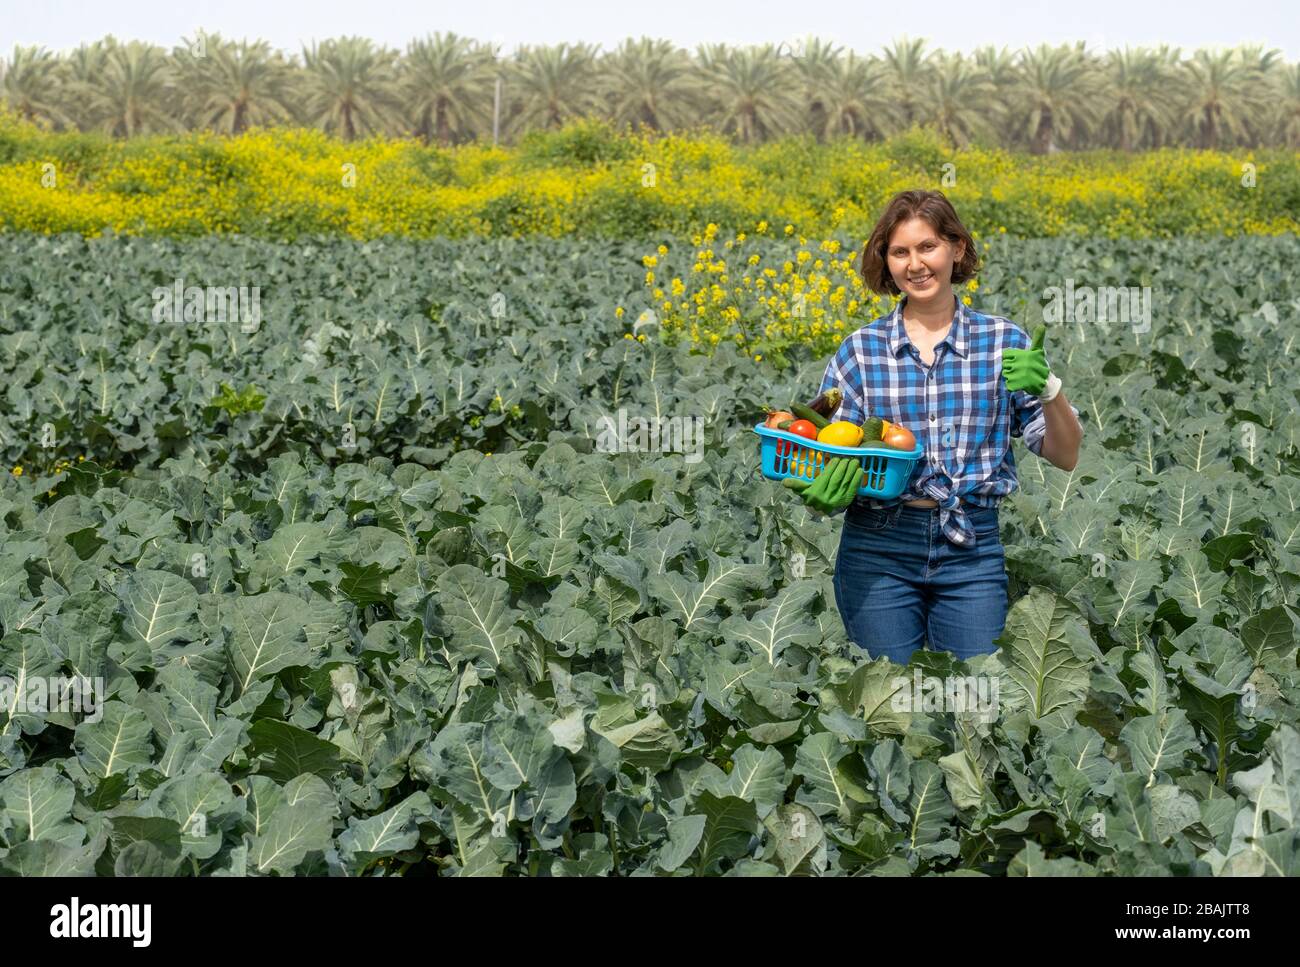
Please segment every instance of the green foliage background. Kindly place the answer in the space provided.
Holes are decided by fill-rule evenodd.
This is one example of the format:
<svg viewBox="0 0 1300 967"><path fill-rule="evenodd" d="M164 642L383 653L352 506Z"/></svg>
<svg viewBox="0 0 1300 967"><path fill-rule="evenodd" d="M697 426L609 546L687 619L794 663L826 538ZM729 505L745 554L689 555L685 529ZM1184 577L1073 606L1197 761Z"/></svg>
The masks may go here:
<svg viewBox="0 0 1300 967"><path fill-rule="evenodd" d="M899 667L867 660L845 637L830 584L840 522L812 515L757 473L754 425L767 405L812 395L826 360L797 351L779 372L721 345L712 357L626 335L615 309L641 288L640 245L569 240L184 240L0 236L0 363L7 414L0 447L11 472L0 481L0 671L13 683L57 674L102 677L109 692L100 722L0 703L0 871L12 874L378 875L1300 874L1300 689L1295 632L1300 559L1297 333L1296 237L1206 241L999 241L976 305L1032 326L1037 293L1065 275L1154 288L1151 332L1073 324L1053 327L1049 353L1086 425L1079 467L1062 473L1015 444L1022 487L1000 513L1013 603L1000 652L962 665L941 652L918 653L915 671L996 679L1002 708L991 722L963 712L894 709ZM150 292L180 276L195 284L260 284L262 325L152 322ZM709 434L699 463L679 453L598 452L594 441L617 410L704 416Z"/></svg>

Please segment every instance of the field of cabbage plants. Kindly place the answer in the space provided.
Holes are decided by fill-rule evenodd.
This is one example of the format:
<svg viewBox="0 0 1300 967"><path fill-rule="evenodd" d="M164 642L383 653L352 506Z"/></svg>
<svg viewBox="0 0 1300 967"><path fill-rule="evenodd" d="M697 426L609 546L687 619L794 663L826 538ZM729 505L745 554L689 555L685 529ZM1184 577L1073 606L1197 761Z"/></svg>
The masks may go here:
<svg viewBox="0 0 1300 967"><path fill-rule="evenodd" d="M759 361L724 339L709 356L685 340L669 346L643 318L646 243L544 239L256 241L0 236L0 835L0 872L12 874L435 876L1300 875L1300 678L1295 630L1300 569L1300 290L1298 238L995 241L973 305L1030 327L1042 319L1051 287L1139 287L1149 299L1147 318L1101 324L1084 312L1050 316L1050 357L1086 429L1078 468L1061 472L1015 444L1022 489L1001 506L1012 607L999 652L964 664L924 651L908 669L869 659L846 639L830 583L842 520L817 516L758 472L755 426L770 403L812 397L826 362L812 351ZM997 700L953 708L954 681Z"/></svg>

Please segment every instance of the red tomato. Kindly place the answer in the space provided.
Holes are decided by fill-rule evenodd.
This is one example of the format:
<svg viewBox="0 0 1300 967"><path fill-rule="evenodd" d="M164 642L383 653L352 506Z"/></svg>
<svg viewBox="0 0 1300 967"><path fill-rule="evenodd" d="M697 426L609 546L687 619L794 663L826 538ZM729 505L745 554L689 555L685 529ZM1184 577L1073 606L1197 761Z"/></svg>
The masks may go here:
<svg viewBox="0 0 1300 967"><path fill-rule="evenodd" d="M811 421L800 419L791 424L785 432L791 433L813 441L817 439L818 429ZM792 472L795 464L800 464L810 456L811 452L786 442L785 446L789 447L789 454Z"/></svg>
<svg viewBox="0 0 1300 967"><path fill-rule="evenodd" d="M818 433L817 428L810 420L797 420L788 428L787 432L804 437L816 441Z"/></svg>

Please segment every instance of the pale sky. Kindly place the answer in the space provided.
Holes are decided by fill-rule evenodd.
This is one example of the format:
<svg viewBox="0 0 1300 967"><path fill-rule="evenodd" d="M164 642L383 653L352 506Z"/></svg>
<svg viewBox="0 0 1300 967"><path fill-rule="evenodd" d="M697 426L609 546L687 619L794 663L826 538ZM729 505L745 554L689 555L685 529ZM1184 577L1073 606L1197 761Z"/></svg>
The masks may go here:
<svg viewBox="0 0 1300 967"><path fill-rule="evenodd" d="M1185 51L1255 42L1279 49L1289 63L1300 59L1300 20L1293 0L1262 0L1236 5L1219 0L1092 0L1058 3L1035 0L933 0L927 3L873 3L868 0L824 0L802 3L789 0L571 0L260 0L35 0L0 0L0 54L7 55L15 44L39 44L60 52L111 33L121 39L142 39L170 47L201 29L234 38L264 39L285 50L298 52L304 42L354 33L400 49L412 38L441 30L502 44L508 53L518 44L586 40L610 49L627 36L671 39L689 50L702 41L742 44L794 40L810 33L866 55L903 36L927 38L930 48L964 52L989 43L1014 49L1041 43L1087 41L1090 50L1170 44Z"/></svg>

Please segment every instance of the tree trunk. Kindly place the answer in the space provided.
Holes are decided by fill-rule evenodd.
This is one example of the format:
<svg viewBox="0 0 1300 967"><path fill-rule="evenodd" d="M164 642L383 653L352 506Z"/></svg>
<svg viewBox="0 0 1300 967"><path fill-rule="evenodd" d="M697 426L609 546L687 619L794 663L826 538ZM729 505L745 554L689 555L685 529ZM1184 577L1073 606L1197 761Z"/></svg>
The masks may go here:
<svg viewBox="0 0 1300 967"><path fill-rule="evenodd" d="M1044 105L1033 141L1033 154L1046 154L1051 146L1053 133L1053 120L1051 107Z"/></svg>
<svg viewBox="0 0 1300 967"><path fill-rule="evenodd" d="M450 140L450 130L447 118L446 101L444 96L438 95L435 106L434 125L435 138L439 146L446 146Z"/></svg>
<svg viewBox="0 0 1300 967"><path fill-rule="evenodd" d="M1116 115L1118 119L1119 137L1119 149L1126 152L1131 150L1132 144L1130 119L1136 116L1129 104L1125 103L1120 105ZM1137 126L1135 121L1133 126Z"/></svg>

